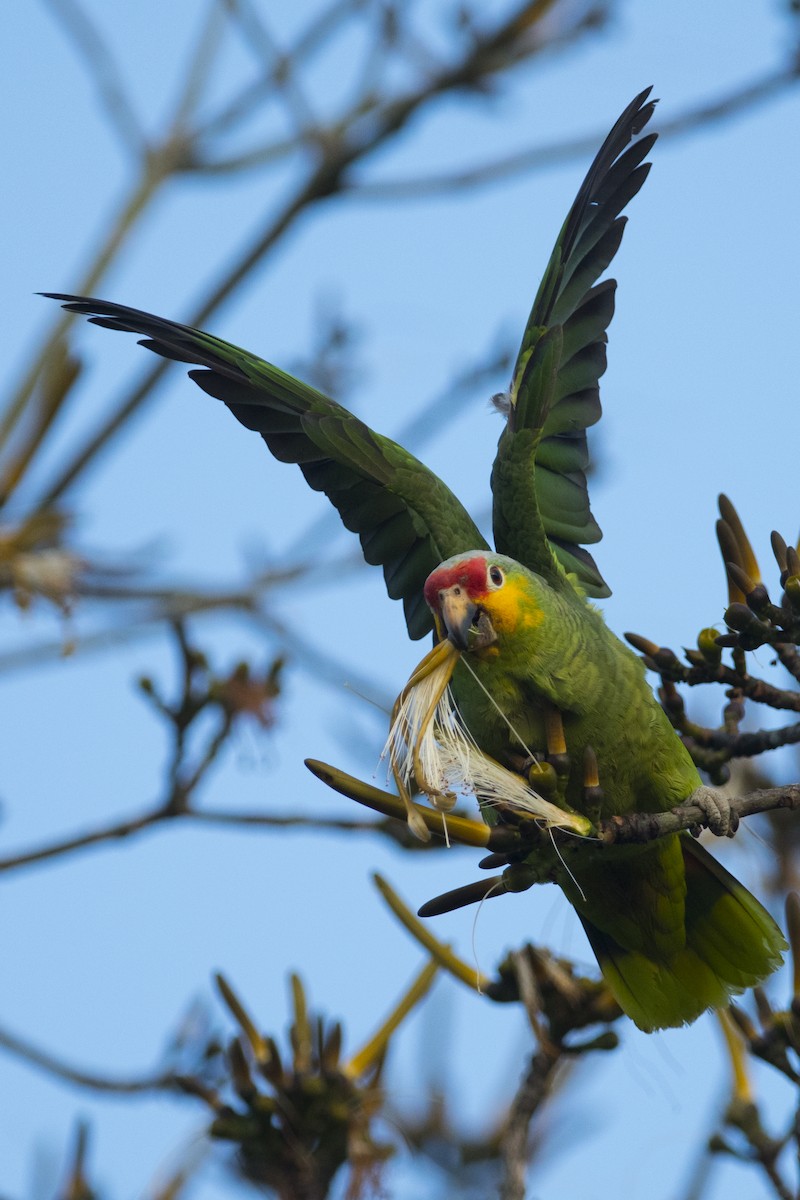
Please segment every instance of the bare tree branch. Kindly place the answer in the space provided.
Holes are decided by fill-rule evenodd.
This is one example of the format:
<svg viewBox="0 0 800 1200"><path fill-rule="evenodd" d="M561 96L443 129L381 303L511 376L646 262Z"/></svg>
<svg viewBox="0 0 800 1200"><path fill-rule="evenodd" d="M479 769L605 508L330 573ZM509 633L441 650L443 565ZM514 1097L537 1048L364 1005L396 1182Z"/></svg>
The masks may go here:
<svg viewBox="0 0 800 1200"><path fill-rule="evenodd" d="M300 814L265 813L188 808L181 812L168 811L163 805L146 811L138 816L111 823L72 837L54 840L32 849L0 858L0 874L57 858L110 841L121 841L131 836L171 821L184 818L200 824L249 828L326 831L337 833L365 833L388 837L393 841L405 843L402 827L398 830L395 822L333 817L329 818Z"/></svg>
<svg viewBox="0 0 800 1200"><path fill-rule="evenodd" d="M294 139L304 141L314 136L319 124L297 75L297 65L291 55L281 51L265 20L257 11L249 0L228 0L229 7L243 29L245 43L256 55L263 66L265 77L270 78L283 100L290 119Z"/></svg>
<svg viewBox="0 0 800 1200"><path fill-rule="evenodd" d="M502 1138L502 1153L504 1173L500 1191L500 1200L525 1200L527 1171L529 1159L528 1145L530 1124L533 1117L546 1099L552 1085L553 1075L561 1060L561 1054L558 1047L547 1044L538 1048L531 1056L527 1070L512 1101Z"/></svg>
<svg viewBox="0 0 800 1200"><path fill-rule="evenodd" d="M322 11L314 17L308 26L286 53L296 69L310 60L316 52L327 45L351 16L356 15L364 8L364 0L333 0L328 9ZM276 84L275 70L279 64L275 64L255 81L247 84L230 100L220 107L214 115L204 122L201 132L203 138L208 139L229 131L248 117L261 101L270 95ZM235 7L236 0L224 0L231 7ZM287 148L291 147L291 141L286 141Z"/></svg>
<svg viewBox="0 0 800 1200"><path fill-rule="evenodd" d="M600 821L597 826L597 832L602 841L609 843L629 843L644 842L670 834L696 828L711 828L713 822L704 809L694 803L687 803L666 812L646 814L633 813L623 816L616 816ZM800 783L781 787L762 789L726 801L735 817L741 818L778 809L797 810L800 806Z"/></svg>
<svg viewBox="0 0 800 1200"><path fill-rule="evenodd" d="M0 1047L29 1064L70 1084L93 1091L124 1096L146 1095L161 1092L170 1092L196 1096L216 1108L218 1103L215 1093L196 1077L178 1074L171 1071L157 1072L136 1078L116 1078L96 1074L71 1065L20 1037L0 1028Z"/></svg>
<svg viewBox="0 0 800 1200"><path fill-rule="evenodd" d="M209 7L205 22L201 26L195 49L191 55L185 77L178 90L178 97L173 116L167 126L177 132L186 129L199 104L216 56L218 52L225 22L226 0L207 0Z"/></svg>
<svg viewBox="0 0 800 1200"><path fill-rule="evenodd" d="M123 73L106 42L77 0L47 0L48 5L73 42L87 69L87 73L97 92L101 103L122 144L135 155L140 156L146 151L146 139L134 108L121 82Z"/></svg>
<svg viewBox="0 0 800 1200"><path fill-rule="evenodd" d="M476 87L482 79L493 75L509 63L508 51L520 37L525 43L518 53L525 56L535 48L524 39L535 5L523 2L495 28L472 42L461 59L398 97L391 97L365 115L356 111L324 131L317 160L291 199L250 238L185 322L199 327L216 311L308 208L345 190L351 168L396 137L422 108L450 93ZM133 389L118 401L114 409L55 478L40 501L40 508L50 507L74 483L88 465L150 395L168 365L164 361L147 372ZM182 148L181 169L191 161L184 143L167 140L165 150L174 152L177 144ZM162 173L166 170L163 152L159 160Z"/></svg>
<svg viewBox="0 0 800 1200"><path fill-rule="evenodd" d="M383 201L410 198L414 199L502 183L521 174L584 159L593 152L602 136L595 131L570 140L560 140L501 156L461 170L396 180L360 181L348 183L348 189L362 199ZM712 101L696 105L675 117L656 126L661 139L681 136L734 117L772 99L797 83L800 78L800 64L794 60L748 83L743 84Z"/></svg>

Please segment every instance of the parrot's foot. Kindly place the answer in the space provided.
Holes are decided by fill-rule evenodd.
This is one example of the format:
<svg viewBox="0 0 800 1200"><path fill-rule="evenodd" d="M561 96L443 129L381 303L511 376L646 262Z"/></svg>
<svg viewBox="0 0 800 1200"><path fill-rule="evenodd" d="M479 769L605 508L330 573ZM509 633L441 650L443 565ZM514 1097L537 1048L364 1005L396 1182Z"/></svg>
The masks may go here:
<svg viewBox="0 0 800 1200"><path fill-rule="evenodd" d="M739 816L732 808L727 798L712 788L704 785L697 788L688 799L687 803L702 809L708 829L716 836L733 837L737 830L739 823Z"/></svg>

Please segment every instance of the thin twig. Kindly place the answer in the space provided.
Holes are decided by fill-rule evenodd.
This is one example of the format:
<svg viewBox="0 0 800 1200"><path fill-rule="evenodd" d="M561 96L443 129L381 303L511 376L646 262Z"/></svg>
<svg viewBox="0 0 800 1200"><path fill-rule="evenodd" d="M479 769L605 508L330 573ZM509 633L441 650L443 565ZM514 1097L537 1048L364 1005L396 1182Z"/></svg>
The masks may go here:
<svg viewBox="0 0 800 1200"><path fill-rule="evenodd" d="M64 637L36 643L0 654L0 675L61 660L67 661L74 656L106 650L160 631L162 625L187 616L198 617L222 611L250 612L257 602L251 592L230 591L204 594L200 591L194 591L167 593L163 602L150 610L129 617L122 623L85 633L75 633L67 627Z"/></svg>
<svg viewBox="0 0 800 1200"><path fill-rule="evenodd" d="M150 1094L156 1092L176 1092L195 1095L216 1106L216 1096L201 1080L169 1071L159 1072L137 1078L114 1078L98 1075L70 1065L22 1038L0 1028L0 1047L26 1062L68 1083L94 1091L125 1096Z"/></svg>
<svg viewBox="0 0 800 1200"><path fill-rule="evenodd" d="M166 812L162 805L157 808L148 810L138 816L100 826L92 830L44 844L34 849L11 855L0 860L0 873L9 872L15 869L58 857L111 840L120 840L144 830L172 816Z"/></svg>
<svg viewBox="0 0 800 1200"><path fill-rule="evenodd" d="M71 837L55 840L26 851L0 858L0 874L43 862L110 841L119 841L167 822L187 818L199 824L224 825L235 827L285 829L303 829L317 831L370 833L385 836L387 832L386 822L340 817L329 818L298 814L282 814L193 809L189 808L184 811L173 811L162 805L144 812L138 816L110 823Z"/></svg>
<svg viewBox="0 0 800 1200"><path fill-rule="evenodd" d="M361 199L382 201L424 197L501 183L521 174L583 159L592 154L602 137L596 131L591 134L544 144L492 159L459 171L395 180L361 181L350 183L347 188ZM771 99L800 80L800 69L797 62L793 61L767 73L754 81L740 85L715 100L695 106L656 127L661 139L681 136L737 115Z"/></svg>
<svg viewBox="0 0 800 1200"><path fill-rule="evenodd" d="M244 248L185 322L193 326L200 326L214 313L288 230L307 206L337 190L339 174L345 170L346 162L329 158L317 169L277 216L269 221ZM39 508L48 508L74 483L88 465L151 395L155 386L167 369L169 361L163 360L141 376L139 382L118 404L52 482L39 503Z"/></svg>
<svg viewBox="0 0 800 1200"><path fill-rule="evenodd" d="M194 52L190 55L189 62L184 81L178 91L178 96L173 116L167 126L175 132L186 129L191 124L191 119L201 102L203 90L206 84L218 51L226 18L225 4L219 0L210 0L209 10L205 22L201 27Z"/></svg>
<svg viewBox="0 0 800 1200"><path fill-rule="evenodd" d="M224 611L241 614L281 643L294 662L308 669L315 679L341 692L344 688L387 715L391 710L393 696L353 664L332 655L323 647L308 640L266 607L258 595L259 590L270 588L281 579L281 572L269 572L245 589L205 593L199 590L140 589L100 585L87 589L89 596L133 603L137 597L153 599L153 608L128 616L124 623L85 633L66 630L63 637L0 653L0 675L34 667L110 649L160 631L160 626L191 616L196 618ZM350 554L341 558L331 576L340 581L353 570L363 570L364 564L360 555ZM287 568L284 578L298 577L302 568Z"/></svg>
<svg viewBox="0 0 800 1200"><path fill-rule="evenodd" d="M386 99L380 107L368 112L361 121L357 110L322 133L319 144L324 151L294 195L250 240L185 322L199 327L217 310L308 208L347 189L349 170L398 135L421 109L453 92L476 87L483 78L493 76L509 62L508 50L526 30L524 22L532 6L527 2L520 4L500 25L469 45L463 58L400 96ZM50 507L74 482L149 395L168 365L165 361L152 368L117 405L57 477L40 501L41 507Z"/></svg>
<svg viewBox="0 0 800 1200"><path fill-rule="evenodd" d="M330 7L315 16L307 28L299 37L287 53L296 69L311 58L316 51L327 44L349 17L363 7L363 0L334 0ZM271 94L275 84L275 67L254 81L248 84L204 123L198 134L205 139L227 132L249 117L260 101Z"/></svg>
<svg viewBox="0 0 800 1200"><path fill-rule="evenodd" d="M201 823L236 826L287 829L310 829L315 831L381 833L385 832L386 822L341 817L325 818L310 815L294 814L279 814L203 809L194 809L184 814L194 821Z"/></svg>
<svg viewBox="0 0 800 1200"><path fill-rule="evenodd" d="M152 160L149 169L143 171L141 177L110 223L108 231L90 265L80 278L76 290L81 293L92 293L166 177L155 169L156 160ZM62 342L71 323L71 315L63 313L58 318L32 357L32 364L12 395L0 418L0 447L5 443L25 408L46 364Z"/></svg>
<svg viewBox="0 0 800 1200"><path fill-rule="evenodd" d="M304 141L319 126L310 104L300 84L295 63L290 54L281 51L264 18L248 0L230 0L230 6L241 24L247 47L255 52L263 66L265 75L270 77L283 99L297 138Z"/></svg>
<svg viewBox="0 0 800 1200"><path fill-rule="evenodd" d="M134 108L121 83L123 73L97 27L75 0L47 0L50 8L69 35L83 60L89 76L95 87L105 112L123 144L137 156L142 156L146 147L146 140Z"/></svg>

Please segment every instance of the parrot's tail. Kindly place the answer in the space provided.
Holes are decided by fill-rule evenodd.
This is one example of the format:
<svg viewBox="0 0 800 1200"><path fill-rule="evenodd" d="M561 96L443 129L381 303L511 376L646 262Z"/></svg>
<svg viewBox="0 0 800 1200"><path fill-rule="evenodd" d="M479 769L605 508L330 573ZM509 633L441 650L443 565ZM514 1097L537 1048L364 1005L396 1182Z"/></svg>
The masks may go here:
<svg viewBox="0 0 800 1200"><path fill-rule="evenodd" d="M762 981L780 965L787 944L773 918L745 887L692 838L677 837L682 853L686 883L685 906L685 934L678 945L667 946L654 930L649 945L645 931L649 922L636 920L640 897L630 894L627 920L608 922L615 933L600 928L579 909L581 920L605 979L623 1010L641 1029L648 1031L690 1023L706 1009L725 1006L733 996ZM631 921L635 922L642 937L629 937Z"/></svg>

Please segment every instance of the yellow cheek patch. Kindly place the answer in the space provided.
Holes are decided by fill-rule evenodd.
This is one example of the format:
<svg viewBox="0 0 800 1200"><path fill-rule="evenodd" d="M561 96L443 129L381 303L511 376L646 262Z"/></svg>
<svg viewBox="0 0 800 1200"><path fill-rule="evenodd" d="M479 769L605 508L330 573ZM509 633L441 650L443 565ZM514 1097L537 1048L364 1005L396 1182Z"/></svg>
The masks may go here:
<svg viewBox="0 0 800 1200"><path fill-rule="evenodd" d="M496 591L489 592L480 598L480 604L486 611L498 632L513 633L535 628L542 623L544 615L531 593L516 581L506 580L505 584Z"/></svg>

